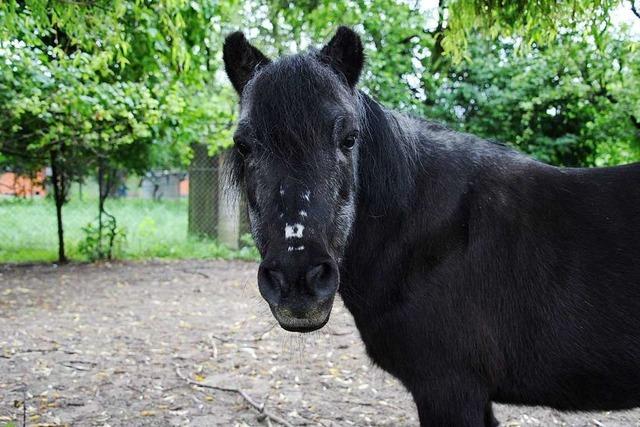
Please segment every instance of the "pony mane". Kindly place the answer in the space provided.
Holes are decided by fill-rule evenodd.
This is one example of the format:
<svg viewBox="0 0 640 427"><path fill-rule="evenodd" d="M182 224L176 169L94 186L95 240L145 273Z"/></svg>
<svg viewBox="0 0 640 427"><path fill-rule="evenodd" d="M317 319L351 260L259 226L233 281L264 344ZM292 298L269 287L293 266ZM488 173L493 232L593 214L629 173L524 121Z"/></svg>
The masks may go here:
<svg viewBox="0 0 640 427"><path fill-rule="evenodd" d="M411 194L415 186L416 177L423 166L422 160L425 150L425 143L421 139L420 128L420 122L412 118L391 110L387 110L366 94L359 92L359 97L364 108L363 113L363 140L359 151L360 155L359 163L366 166L360 168L359 185L360 200L368 205L369 214L375 216L384 215L389 206L408 208L411 202L406 194Z"/></svg>

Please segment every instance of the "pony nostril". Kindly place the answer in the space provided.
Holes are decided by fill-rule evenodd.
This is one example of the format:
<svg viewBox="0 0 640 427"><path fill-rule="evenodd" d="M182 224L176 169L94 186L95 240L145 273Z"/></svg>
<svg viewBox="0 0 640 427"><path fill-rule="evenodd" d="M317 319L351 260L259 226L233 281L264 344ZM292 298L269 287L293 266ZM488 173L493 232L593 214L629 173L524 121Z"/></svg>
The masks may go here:
<svg viewBox="0 0 640 427"><path fill-rule="evenodd" d="M267 270L267 274L269 275L270 279L274 284L274 285L279 287L280 289L284 290L284 289L286 285L286 281L283 273L277 270L273 270L269 269L271 270Z"/></svg>
<svg viewBox="0 0 640 427"><path fill-rule="evenodd" d="M323 280L330 272L330 266L326 263L322 263L310 269L306 274L306 279L307 283L312 283L316 281Z"/></svg>
<svg viewBox="0 0 640 427"><path fill-rule="evenodd" d="M284 275L281 271L260 266L258 273L258 284L260 292L267 302L274 304L277 304L281 294L286 292L286 280Z"/></svg>
<svg viewBox="0 0 640 427"><path fill-rule="evenodd" d="M313 267L308 270L305 276L305 280L308 288L315 294L322 297L331 296L336 291L338 284L338 271L334 264L330 262L324 262Z"/></svg>

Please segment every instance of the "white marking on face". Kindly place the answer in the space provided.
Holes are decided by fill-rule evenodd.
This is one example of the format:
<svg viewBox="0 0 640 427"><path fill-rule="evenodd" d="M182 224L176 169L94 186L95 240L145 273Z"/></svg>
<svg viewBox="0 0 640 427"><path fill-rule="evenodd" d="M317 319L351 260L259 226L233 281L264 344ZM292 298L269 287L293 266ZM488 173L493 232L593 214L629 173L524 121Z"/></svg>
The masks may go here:
<svg viewBox="0 0 640 427"><path fill-rule="evenodd" d="M279 194L282 196L284 196L285 192L283 187L281 185L279 189Z"/></svg>
<svg viewBox="0 0 640 427"><path fill-rule="evenodd" d="M302 251L306 248L302 245L301 246L293 247L294 246L289 246L288 249L289 252L298 251Z"/></svg>
<svg viewBox="0 0 640 427"><path fill-rule="evenodd" d="M302 198L308 202L309 200L310 202L310 198L311 192L308 190L303 193Z"/></svg>
<svg viewBox="0 0 640 427"><path fill-rule="evenodd" d="M298 238L302 238L303 236L303 231L305 227L302 225L297 223L292 225L286 224L285 227L285 239Z"/></svg>
<svg viewBox="0 0 640 427"><path fill-rule="evenodd" d="M299 210L299 215L304 218L305 217L309 216L308 215L306 211L305 210L301 210L300 212Z"/></svg>

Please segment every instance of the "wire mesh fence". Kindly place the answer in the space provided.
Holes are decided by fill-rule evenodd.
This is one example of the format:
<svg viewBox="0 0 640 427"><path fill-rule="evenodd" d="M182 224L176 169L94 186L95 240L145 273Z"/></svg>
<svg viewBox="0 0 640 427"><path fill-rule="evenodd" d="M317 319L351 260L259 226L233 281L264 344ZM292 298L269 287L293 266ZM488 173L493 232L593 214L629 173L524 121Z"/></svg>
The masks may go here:
<svg viewBox="0 0 640 427"><path fill-rule="evenodd" d="M196 154L190 167L185 170L154 170L142 176L120 176L117 184L113 186L105 203L105 211L114 218L117 233L113 256L120 258L138 258L165 257L186 258L231 257L254 258L256 254L245 234L248 229L241 202L235 197L229 197L222 188L221 159L205 153ZM55 204L50 191L50 171L42 170L35 176L25 176L6 170L0 172L0 262L28 262L55 261L58 256L58 231ZM87 178L83 183L72 183L62 211L62 219L66 256L72 260L92 259L90 249L97 244L104 245L105 241L96 241L95 233L99 225L99 192L96 180Z"/></svg>

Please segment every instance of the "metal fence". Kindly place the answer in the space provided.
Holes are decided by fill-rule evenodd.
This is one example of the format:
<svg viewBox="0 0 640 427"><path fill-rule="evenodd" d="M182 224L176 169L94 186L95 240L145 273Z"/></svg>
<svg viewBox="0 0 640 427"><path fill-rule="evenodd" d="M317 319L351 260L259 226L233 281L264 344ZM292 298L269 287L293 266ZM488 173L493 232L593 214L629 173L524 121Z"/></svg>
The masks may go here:
<svg viewBox="0 0 640 427"><path fill-rule="evenodd" d="M195 146L193 160L188 170L154 170L143 176L122 176L120 182L114 186L106 203L106 211L114 217L120 234L116 256L135 258L160 257L192 257L220 256L222 250L236 250L247 244L246 235L248 228L242 200L223 189L222 159L209 156L205 146ZM56 213L48 183L50 172L44 169L33 176L24 176L8 170L0 171L0 262L26 262L53 261L57 258L58 242ZM69 259L87 259L86 249L98 224L98 187L95 180L89 179L81 183L72 184L67 202L62 209L65 248Z"/></svg>

